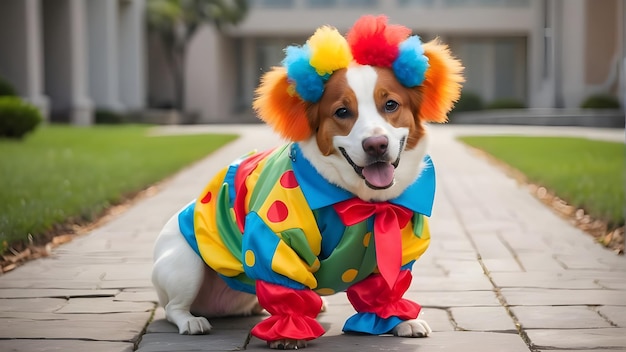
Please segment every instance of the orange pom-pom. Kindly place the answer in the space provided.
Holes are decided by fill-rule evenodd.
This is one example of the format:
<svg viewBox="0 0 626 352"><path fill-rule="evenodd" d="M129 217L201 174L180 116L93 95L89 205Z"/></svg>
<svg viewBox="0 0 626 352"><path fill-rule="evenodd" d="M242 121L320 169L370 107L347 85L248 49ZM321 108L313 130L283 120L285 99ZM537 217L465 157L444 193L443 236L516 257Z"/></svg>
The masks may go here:
<svg viewBox="0 0 626 352"><path fill-rule="evenodd" d="M462 73L464 69L459 60L452 56L447 45L442 44L436 39L423 45L425 55L428 59L429 67L425 74L425 79L423 83L423 99L420 110L420 118L425 121L442 123L447 121L447 114L452 108L455 102L459 99L461 91L461 84L464 80Z"/></svg>
<svg viewBox="0 0 626 352"><path fill-rule="evenodd" d="M308 120L306 113L306 103L296 95L288 80L285 67L274 67L262 77L261 82L256 91L256 97L253 103L253 108L257 113L259 118L265 122L283 137L291 141L301 141L309 138L312 132Z"/></svg>

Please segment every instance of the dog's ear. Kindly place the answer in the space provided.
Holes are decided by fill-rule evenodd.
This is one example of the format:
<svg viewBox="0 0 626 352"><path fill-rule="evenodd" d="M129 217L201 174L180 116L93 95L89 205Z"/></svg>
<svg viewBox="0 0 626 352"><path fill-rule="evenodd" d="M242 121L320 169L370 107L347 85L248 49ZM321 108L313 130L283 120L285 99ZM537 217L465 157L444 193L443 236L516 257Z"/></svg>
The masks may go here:
<svg viewBox="0 0 626 352"><path fill-rule="evenodd" d="M447 121L447 114L452 108L455 102L459 99L461 90L461 84L464 80L462 73L464 69L460 61L452 56L447 45L440 43L438 38L427 43L423 44L424 54L428 59L429 68L425 71L425 79L422 85L422 98L419 115L422 121L435 122L442 123Z"/></svg>
<svg viewBox="0 0 626 352"><path fill-rule="evenodd" d="M279 134L283 137L291 141L301 141L310 137L312 133L307 116L307 103L300 99L288 80L285 67L273 67L270 71L264 74L260 84L256 91L256 96L253 103L253 107L260 119L267 123Z"/></svg>

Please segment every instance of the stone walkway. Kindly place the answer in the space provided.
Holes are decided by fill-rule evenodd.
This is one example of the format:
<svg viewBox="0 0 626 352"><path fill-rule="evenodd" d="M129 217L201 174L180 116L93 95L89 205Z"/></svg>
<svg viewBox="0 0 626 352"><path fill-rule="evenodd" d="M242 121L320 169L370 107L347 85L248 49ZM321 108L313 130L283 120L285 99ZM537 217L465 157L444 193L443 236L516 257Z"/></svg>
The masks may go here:
<svg viewBox="0 0 626 352"><path fill-rule="evenodd" d="M581 135L596 138L624 141L624 130L469 126L448 125L431 127L431 154L437 167L438 188L431 225L432 240L430 249L414 266L414 281L407 296L422 304L424 315L434 329L432 336L424 339L343 335L340 328L353 311L343 293L330 297L329 311L318 318L327 330L326 335L310 344L309 350L342 351L478 351L482 352L561 351L626 351L626 259L602 248L589 237L555 215L513 180L454 140L455 135L504 133ZM0 351L199 351L228 351L244 349L249 328L261 318L214 319L212 334L204 336L181 336L163 318L163 309L156 307L156 297L150 282L152 246L159 229L172 214L198 194L209 177L219 168L253 148L262 150L282 142L265 127L260 125L237 126L183 126L162 128L154 133L196 133L200 131L235 131L243 137L163 183L156 194L142 200L107 224L56 249L51 257L36 260L0 277ZM253 338L247 346L248 351L266 351L265 343Z"/></svg>

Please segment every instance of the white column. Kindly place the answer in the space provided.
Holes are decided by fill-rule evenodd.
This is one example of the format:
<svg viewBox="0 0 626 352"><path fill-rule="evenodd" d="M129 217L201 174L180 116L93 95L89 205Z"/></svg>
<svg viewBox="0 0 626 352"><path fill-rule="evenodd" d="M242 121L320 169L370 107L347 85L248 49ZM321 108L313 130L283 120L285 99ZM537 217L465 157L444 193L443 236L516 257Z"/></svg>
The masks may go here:
<svg viewBox="0 0 626 352"><path fill-rule="evenodd" d="M124 110L120 100L120 87L118 77L119 73L118 58L118 1L87 0L88 37L89 63L89 92L95 106L100 109L119 111Z"/></svg>
<svg viewBox="0 0 626 352"><path fill-rule="evenodd" d="M88 96L87 57L86 32L85 20L86 14L83 0L55 0L55 1L42 1L44 18L45 81L46 92L51 97L51 112L56 115L68 116L71 123L79 125L90 125L93 121L93 110L91 102Z"/></svg>
<svg viewBox="0 0 626 352"><path fill-rule="evenodd" d="M40 109L45 120L49 113L48 99L43 93L43 50L41 26L41 15L40 0L25 0L24 5L26 9L25 27L26 47L26 81L25 92L26 98Z"/></svg>
<svg viewBox="0 0 626 352"><path fill-rule="evenodd" d="M70 29L69 33L70 47L70 58L72 65L71 88L72 108L70 118L73 124L82 125L89 125L93 123L93 107L88 95L88 73L87 69L88 61L86 32L87 34L86 17L86 8L84 0L69 0L69 11Z"/></svg>
<svg viewBox="0 0 626 352"><path fill-rule="evenodd" d="M242 88L244 96L242 103L251 106L254 96L254 92L258 82L259 69L256 64L257 63L256 50L256 39L247 37L242 40L242 56L241 61L242 65L240 74L243 76L242 82L243 86Z"/></svg>
<svg viewBox="0 0 626 352"><path fill-rule="evenodd" d="M557 49L555 60L556 68L561 75L556 80L557 87L556 94L556 103L559 104L559 92L558 85L561 84L562 99L563 107L570 108L577 108L580 102L585 97L585 32L587 24L585 20L585 0L561 0L560 4L562 9L561 18L561 32L559 36L560 41L555 44L561 44Z"/></svg>
<svg viewBox="0 0 626 352"><path fill-rule="evenodd" d="M18 94L40 108L45 119L48 117L48 99L43 93L42 48L40 0L4 0L1 5L2 9L0 16L0 76L11 83L16 90Z"/></svg>
<svg viewBox="0 0 626 352"><path fill-rule="evenodd" d="M145 20L145 0L133 0L120 3L119 12L118 52L119 68L119 82L120 100L125 107L131 110L142 109L145 107L146 94L146 71L144 53L146 49Z"/></svg>

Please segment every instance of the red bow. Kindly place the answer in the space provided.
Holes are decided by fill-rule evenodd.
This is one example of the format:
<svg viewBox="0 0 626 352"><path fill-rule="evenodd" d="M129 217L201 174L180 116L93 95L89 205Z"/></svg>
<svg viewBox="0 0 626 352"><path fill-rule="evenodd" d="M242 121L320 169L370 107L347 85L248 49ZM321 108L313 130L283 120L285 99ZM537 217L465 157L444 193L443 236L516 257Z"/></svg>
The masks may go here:
<svg viewBox="0 0 626 352"><path fill-rule="evenodd" d="M412 218L413 212L406 208L386 202L366 202L358 198L354 198L335 204L334 207L344 225L352 226L374 215L374 235L376 250L377 265L382 276L390 288L393 288L399 274L402 262L402 250L401 229L405 227Z"/></svg>

